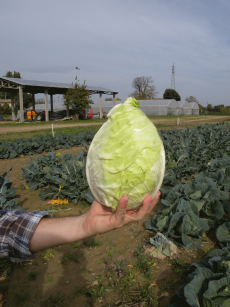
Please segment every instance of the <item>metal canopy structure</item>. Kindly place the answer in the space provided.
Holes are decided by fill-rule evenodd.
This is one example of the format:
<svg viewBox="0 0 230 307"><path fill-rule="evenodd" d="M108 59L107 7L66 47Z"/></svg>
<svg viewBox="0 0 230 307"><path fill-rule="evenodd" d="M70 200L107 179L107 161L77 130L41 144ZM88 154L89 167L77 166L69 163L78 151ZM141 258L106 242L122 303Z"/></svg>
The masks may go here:
<svg viewBox="0 0 230 307"><path fill-rule="evenodd" d="M52 96L51 97L51 111L53 111L53 95L58 94L65 94L69 88L74 88L74 84L59 83L51 82L30 80L26 80L18 78L12 78L0 77L0 91L6 91L11 93L12 115L12 119L15 120L14 109L13 93L19 91L20 110L20 114L21 122L24 122L23 99L23 91L32 94L33 100L33 107L35 110L35 102L34 95L40 93L45 93L45 101L46 121L49 121L48 106L48 95ZM119 92L99 87L90 86L85 87L93 94L100 94L100 119L102 116L102 94L113 95L113 102L115 106L115 96Z"/></svg>

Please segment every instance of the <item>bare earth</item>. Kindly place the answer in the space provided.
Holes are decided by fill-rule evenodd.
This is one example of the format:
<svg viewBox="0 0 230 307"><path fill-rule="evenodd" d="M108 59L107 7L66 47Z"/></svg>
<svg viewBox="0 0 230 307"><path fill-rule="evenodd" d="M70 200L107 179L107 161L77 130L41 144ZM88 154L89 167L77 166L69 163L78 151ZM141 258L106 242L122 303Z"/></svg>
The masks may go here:
<svg viewBox="0 0 230 307"><path fill-rule="evenodd" d="M180 117L181 126L188 125L195 125L207 123L214 123L222 121L228 121L230 120L230 116L184 116ZM29 131L41 130L50 129L51 125L51 123L50 123L46 125L35 125L21 126L18 123L18 127L12 126L13 127L7 126L0 126L0 134L4 134L10 132L16 132L20 130L20 132ZM62 124L64 123L53 122L54 128L70 127L85 126L95 126L104 124L101 122L94 123L90 122L84 123L68 123ZM175 116L174 118L167 117L169 118L150 118L151 121L156 125L157 124L168 125L176 125L177 118L176 120Z"/></svg>

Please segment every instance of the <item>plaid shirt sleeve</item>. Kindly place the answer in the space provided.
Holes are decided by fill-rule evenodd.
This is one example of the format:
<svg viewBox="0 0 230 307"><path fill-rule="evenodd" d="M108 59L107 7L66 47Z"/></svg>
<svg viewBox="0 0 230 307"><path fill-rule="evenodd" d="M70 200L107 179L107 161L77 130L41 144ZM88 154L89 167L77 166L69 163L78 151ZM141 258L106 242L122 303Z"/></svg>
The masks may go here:
<svg viewBox="0 0 230 307"><path fill-rule="evenodd" d="M30 259L34 259L36 257L36 253L31 253L29 249L30 240L41 218L46 217L51 217L51 215L45 211L33 211L24 213L17 211L3 210L0 206L0 257L7 257L11 259L11 261L16 262Z"/></svg>

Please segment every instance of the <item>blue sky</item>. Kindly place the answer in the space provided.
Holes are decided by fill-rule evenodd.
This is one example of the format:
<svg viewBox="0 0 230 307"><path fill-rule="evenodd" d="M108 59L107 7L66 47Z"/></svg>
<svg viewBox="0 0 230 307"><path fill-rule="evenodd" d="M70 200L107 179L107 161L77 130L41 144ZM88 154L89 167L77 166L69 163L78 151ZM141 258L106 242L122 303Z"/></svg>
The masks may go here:
<svg viewBox="0 0 230 307"><path fill-rule="evenodd" d="M181 96L182 100L191 95L195 96L204 107L208 102L214 105L221 104L230 105L229 91L230 77L230 24L229 20L230 8L230 1L226 0L162 0L80 0L41 0L37 1L25 0L2 1L0 7L0 57L1 61L0 72L1 77L8 71L19 71L24 79L39 80L68 83L74 82L76 74L81 83L85 80L88 85L98 86L119 91L118 97L125 100L132 91L132 80L138 76L152 76L158 92L158 97L163 97L164 90L171 87L171 74L173 61L175 66L175 73L176 89ZM93 95L93 101L99 101L98 95ZM75 70L75 66L81 67L79 71Z"/></svg>

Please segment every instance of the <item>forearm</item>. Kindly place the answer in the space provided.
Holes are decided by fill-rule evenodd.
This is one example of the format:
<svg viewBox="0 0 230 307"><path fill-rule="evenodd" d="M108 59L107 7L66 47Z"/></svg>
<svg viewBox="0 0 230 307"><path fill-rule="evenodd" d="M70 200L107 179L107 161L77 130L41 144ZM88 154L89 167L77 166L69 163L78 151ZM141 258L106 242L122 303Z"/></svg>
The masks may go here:
<svg viewBox="0 0 230 307"><path fill-rule="evenodd" d="M31 252L36 252L44 249L53 247L64 244L73 242L84 239L90 236L91 234L85 232L83 228L84 222L85 224L86 215L84 214L80 216L67 217L59 218L43 218L39 223L30 241L30 248L29 248Z"/></svg>

